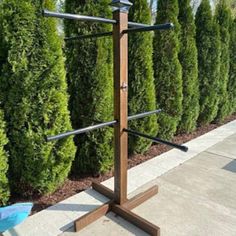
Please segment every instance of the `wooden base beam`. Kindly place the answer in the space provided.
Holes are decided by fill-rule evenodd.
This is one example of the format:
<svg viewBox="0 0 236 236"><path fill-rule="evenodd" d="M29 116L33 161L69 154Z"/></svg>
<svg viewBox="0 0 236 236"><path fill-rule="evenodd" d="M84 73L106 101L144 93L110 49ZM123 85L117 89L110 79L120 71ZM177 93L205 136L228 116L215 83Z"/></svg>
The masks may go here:
<svg viewBox="0 0 236 236"><path fill-rule="evenodd" d="M100 193L110 199L114 199L114 192L105 186L101 184L98 182L94 181L93 183L92 181L92 188L96 191Z"/></svg>
<svg viewBox="0 0 236 236"><path fill-rule="evenodd" d="M144 231L151 235L156 236L160 236L160 228L151 223L139 216L130 211L158 193L158 186L154 186L151 188L139 194L127 201L122 205L116 204L114 200L114 192L108 188L101 184L97 182L93 182L92 186L94 190L95 190L102 194L111 200L107 203L90 212L79 218L75 222L75 231L77 232L106 214L110 211L112 211L126 220L135 225Z"/></svg>
<svg viewBox="0 0 236 236"><path fill-rule="evenodd" d="M158 193L158 186L156 185L151 188L143 192L142 192L129 200L122 205L122 207L126 208L127 209L131 210L142 204L144 202Z"/></svg>
<svg viewBox="0 0 236 236"><path fill-rule="evenodd" d="M81 230L90 224L97 220L103 216L105 216L110 210L113 202L112 200L107 203L93 210L94 211L89 212L76 220L75 219L74 225L76 233L77 232Z"/></svg>
<svg viewBox="0 0 236 236"><path fill-rule="evenodd" d="M127 209L119 205L115 204L113 204L111 210L115 213L123 218L133 224L147 233L153 236L160 236L160 228L157 226L149 222L143 218L134 213Z"/></svg>

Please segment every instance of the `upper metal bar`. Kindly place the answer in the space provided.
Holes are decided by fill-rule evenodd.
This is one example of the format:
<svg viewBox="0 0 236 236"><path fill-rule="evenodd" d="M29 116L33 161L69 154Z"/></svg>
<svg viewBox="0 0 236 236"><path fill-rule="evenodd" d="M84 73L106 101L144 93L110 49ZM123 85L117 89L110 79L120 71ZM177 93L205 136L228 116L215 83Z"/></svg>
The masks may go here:
<svg viewBox="0 0 236 236"><path fill-rule="evenodd" d="M123 33L129 33L144 32L158 30L165 30L173 28L175 26L171 23L165 23L167 24L162 24L151 26L140 27L128 29L123 31Z"/></svg>
<svg viewBox="0 0 236 236"><path fill-rule="evenodd" d="M131 28L142 27L147 27L151 25L149 25L140 23L132 22L128 22L128 26Z"/></svg>
<svg viewBox="0 0 236 236"><path fill-rule="evenodd" d="M68 37L64 38L65 41L76 40L91 38L95 37L100 38L98 37L111 36L113 35L113 32L105 32L103 33L98 33L85 35L81 35L70 37Z"/></svg>
<svg viewBox="0 0 236 236"><path fill-rule="evenodd" d="M101 22L102 23L116 24L117 22L116 20L103 18L99 17L95 17L79 15L75 14L64 13L60 13L51 11L45 9L44 11L43 9L43 15L46 17L52 17L66 19L76 20L85 21ZM128 22L128 26L132 28L133 27L142 27L151 26L149 25L140 23L132 22Z"/></svg>
<svg viewBox="0 0 236 236"><path fill-rule="evenodd" d="M160 109L152 111L141 113L142 114L133 115L128 117L128 121L141 118L154 114L160 113L162 110Z"/></svg>
<svg viewBox="0 0 236 236"><path fill-rule="evenodd" d="M157 138L149 136L150 135L143 134L139 132L128 129L124 129L125 132L132 134L132 135L141 137L152 140L154 142L155 142L169 146L173 147L174 148L178 149L184 152L187 152L188 151L188 147L181 145L177 144L167 141Z"/></svg>
<svg viewBox="0 0 236 236"><path fill-rule="evenodd" d="M74 135L85 133L99 128L103 128L104 127L113 125L117 123L117 121L115 120L113 121L107 122L100 124L95 125L80 129L72 131L71 131L57 135L48 137L46 139L47 142L61 139L69 136Z"/></svg>
<svg viewBox="0 0 236 236"><path fill-rule="evenodd" d="M75 20L86 21L100 22L103 23L115 24L117 23L116 20L109 19L98 17L85 16L81 15L74 14L62 13L54 12L46 10L43 10L43 15L46 17L51 17L67 19Z"/></svg>

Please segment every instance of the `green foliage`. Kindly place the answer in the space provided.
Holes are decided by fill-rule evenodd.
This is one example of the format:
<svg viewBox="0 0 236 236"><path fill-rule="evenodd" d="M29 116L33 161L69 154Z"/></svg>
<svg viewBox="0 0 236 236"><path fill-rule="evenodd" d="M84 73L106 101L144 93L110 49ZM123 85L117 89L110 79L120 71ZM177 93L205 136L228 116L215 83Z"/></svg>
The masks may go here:
<svg viewBox="0 0 236 236"><path fill-rule="evenodd" d="M211 8L208 0L203 0L200 5L197 11L196 16L196 41L198 52L198 72L200 95L200 112L198 120L199 124L207 124L213 121L217 115L219 98L218 89L219 80L220 62L220 40L219 29L218 25L214 21L212 15Z"/></svg>
<svg viewBox="0 0 236 236"><path fill-rule="evenodd" d="M228 83L229 69L229 50L230 36L229 32L230 20L230 16L231 14L229 9L226 4L225 0L221 0L218 4L216 8L216 13L215 18L217 23L218 23L220 31L221 50L220 67L219 88L219 108L218 112L217 117L216 116L217 121L222 122L224 119L229 113L229 100L227 88Z"/></svg>
<svg viewBox="0 0 236 236"><path fill-rule="evenodd" d="M155 31L154 42L154 71L156 87L156 95L158 106L164 110L158 117L159 129L159 136L165 139L170 139L175 133L180 120L182 115L182 102L183 98L182 87L182 71L180 63L178 58L179 50L179 33L180 27L177 19L179 11L178 6L178 0L160 0L158 3L157 15L156 20L156 24L159 24L168 22L172 22L175 26L173 30L159 31Z"/></svg>
<svg viewBox="0 0 236 236"><path fill-rule="evenodd" d="M153 49L152 40L153 38L151 33L144 32L146 33L141 33L133 34L129 35L129 114L135 114L147 111L155 110L156 108L155 86L154 82L153 71L152 55ZM139 22L149 24L151 23L151 14L146 0L140 0L138 1L132 1L133 5L130 10L129 20L135 22ZM156 135L157 131L157 127L156 116L155 115L142 119L129 122L129 127L134 130L151 135ZM142 153L147 150L151 146L151 142L142 138L131 136L129 138L129 153Z"/></svg>
<svg viewBox="0 0 236 236"><path fill-rule="evenodd" d="M113 119L113 98L112 49L112 42L111 38L105 37L84 40L68 41L66 44L67 68L70 98L70 108L72 116L72 124L75 129L89 126L101 122L109 121ZM77 173L95 173L104 172L110 169L113 165L113 142L112 144L113 130L110 128L103 128L105 129L96 130L86 134L78 135L75 140L77 147L78 147L73 170ZM66 12L77 13L87 15L105 17L111 18L111 11L109 6L110 0L102 0L98 2L93 0L84 1L68 0L65 3ZM106 24L74 21L65 21L65 32L66 36L81 35L98 32L104 32L111 31L111 26Z"/></svg>
<svg viewBox="0 0 236 236"><path fill-rule="evenodd" d="M69 114L67 107L68 99L63 56L61 48L61 42L57 34L56 21L51 19L42 17L42 8L40 0L3 0L1 6L1 11L3 26L3 37L2 44L5 50L4 54L6 57L0 73L0 89L3 100L3 106L7 123L7 132L9 140L8 148L10 157L10 165L9 170L12 190L24 194L30 194L33 192L44 193L54 191L66 178L70 170L72 161L74 160L75 149L72 138L65 139L55 142L47 143L44 137L61 133L71 129ZM46 8L50 9L54 8L54 1L46 1Z"/></svg>
<svg viewBox="0 0 236 236"><path fill-rule="evenodd" d="M229 49L230 53L230 63L229 76L228 85L229 103L229 113L231 114L236 112L236 19L231 19L230 28L230 45Z"/></svg>
<svg viewBox="0 0 236 236"><path fill-rule="evenodd" d="M180 48L179 59L182 66L182 70L183 90L183 110L182 119L179 125L179 132L188 133L192 131L196 128L196 124L199 113L199 91L198 76L198 72L197 51L195 38L196 34L196 29L192 10L190 4L190 0L178 0L180 8L179 15L178 19L181 26L181 31L179 39L180 41Z"/></svg>
<svg viewBox="0 0 236 236"><path fill-rule="evenodd" d="M1 110L0 111L0 206L5 205L7 202L9 198L10 193L9 190L9 186L7 177L8 165L8 158L5 150L4 149L5 145L6 145L8 140L7 140L5 132L5 124L3 120L3 114Z"/></svg>

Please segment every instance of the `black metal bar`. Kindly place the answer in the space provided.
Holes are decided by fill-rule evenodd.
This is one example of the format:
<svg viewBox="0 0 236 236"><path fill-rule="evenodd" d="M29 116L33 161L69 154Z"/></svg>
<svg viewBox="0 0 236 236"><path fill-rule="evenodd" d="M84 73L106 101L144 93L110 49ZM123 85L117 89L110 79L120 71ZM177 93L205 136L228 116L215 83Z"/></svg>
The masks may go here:
<svg viewBox="0 0 236 236"><path fill-rule="evenodd" d="M165 30L173 28L175 26L171 23L168 23L164 24L156 25L152 26L140 27L128 29L123 31L123 33L129 33L144 32L158 30Z"/></svg>
<svg viewBox="0 0 236 236"><path fill-rule="evenodd" d="M57 140L68 137L68 136L80 134L84 133L97 129L102 128L107 126L111 127L118 122L115 120L113 121L102 123L95 125L80 129L72 131L68 131L68 132L53 136L52 136L46 138L47 142ZM161 109L157 110L142 113L135 115L130 116L128 117L128 121L141 118L154 114L161 112Z"/></svg>
<svg viewBox="0 0 236 236"><path fill-rule="evenodd" d="M128 22L128 26L131 28L142 27L147 27L151 25L149 25L140 23L132 22Z"/></svg>
<svg viewBox="0 0 236 236"><path fill-rule="evenodd" d="M74 14L62 13L55 12L49 11L45 9L44 11L43 9L43 15L46 17L52 17L66 19L76 20L85 21L90 21L104 23L115 24L117 23L116 20L109 19L98 17L86 16Z"/></svg>
<svg viewBox="0 0 236 236"><path fill-rule="evenodd" d="M76 40L91 38L95 37L100 38L98 37L111 36L113 35L113 32L105 32L103 33L99 33L84 35L80 35L71 37L67 37L64 39L65 41Z"/></svg>
<svg viewBox="0 0 236 236"><path fill-rule="evenodd" d="M43 10L43 15L46 17L52 17L66 19L76 20L87 21L91 21L105 23L115 24L117 23L115 20L98 17L85 16L81 15L65 13L61 13L50 11L46 10ZM151 25L149 25L140 23L132 22L128 22L128 26L132 28L133 27L146 27Z"/></svg>
<svg viewBox="0 0 236 236"><path fill-rule="evenodd" d="M124 129L125 132L132 134L132 135L141 137L152 140L154 142L155 142L169 146L180 150L184 152L187 152L188 151L188 147L181 145L177 144L167 141L163 140L158 138L152 137L148 135L140 133L139 132L128 129Z"/></svg>
<svg viewBox="0 0 236 236"><path fill-rule="evenodd" d="M128 117L128 121L141 118L154 114L160 113L162 110L160 109L152 111L142 113L140 114L129 116Z"/></svg>
<svg viewBox="0 0 236 236"><path fill-rule="evenodd" d="M72 131L71 131L57 135L48 137L46 139L47 142L57 140L68 137L68 136L80 134L88 132L99 128L103 128L104 127L113 125L117 123L117 121L115 120L113 121L107 122L95 125L80 129Z"/></svg>

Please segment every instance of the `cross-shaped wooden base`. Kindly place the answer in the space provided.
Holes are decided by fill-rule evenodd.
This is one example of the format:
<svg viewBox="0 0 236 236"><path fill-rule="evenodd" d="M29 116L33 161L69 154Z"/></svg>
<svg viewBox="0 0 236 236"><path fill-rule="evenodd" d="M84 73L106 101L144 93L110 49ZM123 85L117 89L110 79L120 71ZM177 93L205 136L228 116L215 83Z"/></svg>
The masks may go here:
<svg viewBox="0 0 236 236"><path fill-rule="evenodd" d="M106 203L92 211L79 218L75 222L75 231L79 231L96 220L105 215L110 211L115 213L144 231L149 234L155 236L160 236L160 228L149 222L131 211L133 209L158 193L158 186L156 185L149 189L137 195L129 200L127 200L124 204L120 205L115 203L114 198L114 192L108 188L96 182L93 181L92 188L105 196L111 200L107 203Z"/></svg>

